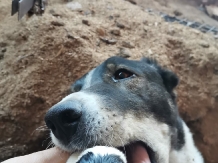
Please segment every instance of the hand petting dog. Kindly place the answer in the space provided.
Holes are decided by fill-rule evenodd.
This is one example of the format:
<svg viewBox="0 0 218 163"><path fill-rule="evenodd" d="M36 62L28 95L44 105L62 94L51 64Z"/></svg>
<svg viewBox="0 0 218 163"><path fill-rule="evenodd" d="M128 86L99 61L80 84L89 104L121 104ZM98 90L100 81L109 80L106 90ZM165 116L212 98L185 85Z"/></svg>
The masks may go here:
<svg viewBox="0 0 218 163"><path fill-rule="evenodd" d="M42 151L38 152L23 156L17 157L7 160L1 163L66 163L67 159L69 158L69 154L60 150L57 148L52 148Z"/></svg>

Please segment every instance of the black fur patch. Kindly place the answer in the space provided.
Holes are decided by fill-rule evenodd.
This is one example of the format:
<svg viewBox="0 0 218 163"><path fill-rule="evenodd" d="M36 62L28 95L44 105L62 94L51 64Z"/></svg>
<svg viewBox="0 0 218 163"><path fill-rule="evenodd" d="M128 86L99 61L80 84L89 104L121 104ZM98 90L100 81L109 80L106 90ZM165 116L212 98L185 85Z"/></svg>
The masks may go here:
<svg viewBox="0 0 218 163"><path fill-rule="evenodd" d="M148 64L152 65L157 68L158 73L160 74L163 80L163 84L164 84L167 90L171 95L173 98L174 100L175 98L175 94L173 93L173 89L178 85L179 81L179 80L176 74L171 71L170 71L166 69L165 69L158 64L156 60L149 58L142 58L142 62L143 61Z"/></svg>
<svg viewBox="0 0 218 163"><path fill-rule="evenodd" d="M178 118L177 129L177 142L175 146L174 145L175 149L179 150L184 146L185 142L185 136L183 127L181 118Z"/></svg>
<svg viewBox="0 0 218 163"><path fill-rule="evenodd" d="M179 80L176 74L171 71L168 70L162 67L158 64L156 60L149 58L142 58L142 61L148 64L152 65L157 68L158 73L160 74L163 80L163 84L164 84L167 91L168 91L172 98L174 103L175 107L177 107L176 102L176 97L174 92L173 91L175 87L179 84ZM171 143L174 148L174 149L179 150L183 147L185 143L184 130L182 125L182 121L180 117L179 116L175 122L174 122L173 126L175 126L176 131L176 135L172 136L172 141Z"/></svg>

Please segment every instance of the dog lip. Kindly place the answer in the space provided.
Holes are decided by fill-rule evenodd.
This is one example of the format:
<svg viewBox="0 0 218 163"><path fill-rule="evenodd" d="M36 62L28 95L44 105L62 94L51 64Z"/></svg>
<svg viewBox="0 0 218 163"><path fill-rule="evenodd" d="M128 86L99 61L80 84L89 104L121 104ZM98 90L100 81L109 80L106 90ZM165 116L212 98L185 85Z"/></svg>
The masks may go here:
<svg viewBox="0 0 218 163"><path fill-rule="evenodd" d="M154 151L145 143L141 141L135 141L137 142L128 143L130 144L123 146L125 147L117 147L118 151L119 150L125 154L127 159L127 163L154 163L158 162L156 160Z"/></svg>

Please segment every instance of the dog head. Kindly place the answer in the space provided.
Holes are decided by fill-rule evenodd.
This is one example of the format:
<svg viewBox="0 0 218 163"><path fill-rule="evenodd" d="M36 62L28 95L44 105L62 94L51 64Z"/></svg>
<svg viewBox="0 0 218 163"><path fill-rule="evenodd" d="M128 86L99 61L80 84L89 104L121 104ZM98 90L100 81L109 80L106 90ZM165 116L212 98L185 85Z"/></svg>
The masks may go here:
<svg viewBox="0 0 218 163"><path fill-rule="evenodd" d="M53 106L47 113L45 119L47 125L51 130L51 136L54 144L67 151L81 151L88 148L99 145L111 146L116 147L122 150L126 153L131 153L131 148L143 147L145 155L148 154L148 159L152 162L168 162L169 157L169 153L172 148L179 149L184 143L184 139L181 120L178 114L176 103L176 98L173 89L178 85L178 77L172 72L159 66L156 61L146 58L139 61L128 60L120 57L111 57L94 69L75 82L71 88L72 93ZM132 161L135 156L131 156Z"/></svg>

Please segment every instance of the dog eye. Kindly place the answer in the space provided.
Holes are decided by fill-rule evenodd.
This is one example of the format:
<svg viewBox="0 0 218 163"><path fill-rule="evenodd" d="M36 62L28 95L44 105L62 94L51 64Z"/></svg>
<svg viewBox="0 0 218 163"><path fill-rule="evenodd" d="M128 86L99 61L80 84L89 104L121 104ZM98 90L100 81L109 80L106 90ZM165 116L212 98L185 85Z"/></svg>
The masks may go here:
<svg viewBox="0 0 218 163"><path fill-rule="evenodd" d="M120 69L116 71L114 75L114 79L116 80L120 80L123 79L128 78L134 75L133 73L125 69Z"/></svg>

